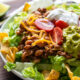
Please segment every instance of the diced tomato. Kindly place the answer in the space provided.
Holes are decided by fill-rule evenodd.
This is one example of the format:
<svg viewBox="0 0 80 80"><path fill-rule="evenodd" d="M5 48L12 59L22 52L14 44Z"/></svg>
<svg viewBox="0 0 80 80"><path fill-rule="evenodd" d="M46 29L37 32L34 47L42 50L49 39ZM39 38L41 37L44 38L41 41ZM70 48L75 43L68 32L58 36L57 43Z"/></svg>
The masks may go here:
<svg viewBox="0 0 80 80"><path fill-rule="evenodd" d="M56 26L61 28L61 29L65 28L69 26L68 23L65 22L61 20L59 20L55 22L55 24Z"/></svg>
<svg viewBox="0 0 80 80"><path fill-rule="evenodd" d="M53 30L53 36L52 34L53 40L54 42L60 45L62 44L63 40L63 33L61 28L57 27L56 26Z"/></svg>
<svg viewBox="0 0 80 80"><path fill-rule="evenodd" d="M53 22L54 25L56 21L55 19L51 22Z"/></svg>
<svg viewBox="0 0 80 80"><path fill-rule="evenodd" d="M50 21L46 19L37 19L34 23L38 29L45 30L45 31L50 32L52 29L53 31L54 25L51 21Z"/></svg>

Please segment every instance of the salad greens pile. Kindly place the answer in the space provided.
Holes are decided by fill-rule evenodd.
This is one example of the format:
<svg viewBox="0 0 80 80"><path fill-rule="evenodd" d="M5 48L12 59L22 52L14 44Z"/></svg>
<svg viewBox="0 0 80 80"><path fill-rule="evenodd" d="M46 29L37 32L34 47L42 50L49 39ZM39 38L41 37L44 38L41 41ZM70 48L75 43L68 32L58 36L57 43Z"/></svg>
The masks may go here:
<svg viewBox="0 0 80 80"><path fill-rule="evenodd" d="M8 40L10 44L10 46L18 46L18 45L21 40L22 36L20 36L16 35L16 31L17 31L20 25L20 23L21 21L26 19L27 13L28 12L20 12L20 13L15 16L17 17L14 17L14 21L10 23L8 27L9 29L9 35Z"/></svg>
<svg viewBox="0 0 80 80"><path fill-rule="evenodd" d="M16 69L17 71L20 71L25 78L31 77L30 78L34 78L35 80L45 80L43 74L40 73L39 71L41 71L43 69L43 70L51 70L51 69L54 69L61 72L63 74L64 73L66 78L67 77L68 79L67 72L64 66L64 61L65 61L65 58L63 56L59 56L58 55L54 57L54 56L51 56L49 57L49 63L48 64L46 64L44 62L41 64L41 63L38 63L38 64L33 64L33 63L31 63L30 64L26 62L26 63L20 63L20 62L17 62L13 64L13 63L9 63L9 62L5 66L7 66L5 69L7 69L7 71L13 70L12 69ZM21 65L24 65L24 67L21 67ZM19 53L19 56L20 56L20 53ZM16 67L13 66L16 65ZM63 80L63 79L60 79ZM8 64L10 64L8 65ZM25 64L27 64L25 65ZM10 66L10 65L12 65ZM10 69L8 70L8 69ZM17 53L18 54L18 53ZM46 61L46 60L45 61Z"/></svg>
<svg viewBox="0 0 80 80"><path fill-rule="evenodd" d="M65 3L61 4L55 5L55 7L60 8L62 8L68 11L70 11L74 12L79 15L80 15L80 4L76 4L74 3L70 4Z"/></svg>

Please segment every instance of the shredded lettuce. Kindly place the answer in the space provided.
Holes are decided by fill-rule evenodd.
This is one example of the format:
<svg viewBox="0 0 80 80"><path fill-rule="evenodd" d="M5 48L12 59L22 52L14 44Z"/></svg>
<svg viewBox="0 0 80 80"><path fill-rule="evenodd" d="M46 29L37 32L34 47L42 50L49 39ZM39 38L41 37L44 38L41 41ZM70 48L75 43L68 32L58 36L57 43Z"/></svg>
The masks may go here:
<svg viewBox="0 0 80 80"><path fill-rule="evenodd" d="M33 67L27 67L29 68L25 68L22 72L22 73L25 78L30 78L28 77L33 78L35 77L35 71Z"/></svg>
<svg viewBox="0 0 80 80"><path fill-rule="evenodd" d="M19 28L20 24L21 21L25 19L26 19L27 15L27 13L25 12L22 12L18 13L16 17L15 16L13 22L10 23L8 27L9 29L9 36L13 36L18 28Z"/></svg>
<svg viewBox="0 0 80 80"><path fill-rule="evenodd" d="M34 66L36 66L38 70L51 70L52 68L52 64L43 64L39 63Z"/></svg>
<svg viewBox="0 0 80 80"><path fill-rule="evenodd" d="M22 72L22 70L29 67L33 67L34 65L34 63L30 63L24 62L25 63L20 62L16 62L16 66L15 70L19 71L17 72Z"/></svg>
<svg viewBox="0 0 80 80"><path fill-rule="evenodd" d="M79 15L80 15L80 4L73 3L71 4L63 3L65 4L61 4L55 5L55 7L60 8L62 8L68 11L72 11Z"/></svg>
<svg viewBox="0 0 80 80"><path fill-rule="evenodd" d="M44 77L42 73L41 75L40 71L39 73L36 67L35 70L36 75L35 76L35 80L44 80Z"/></svg>
<svg viewBox="0 0 80 80"><path fill-rule="evenodd" d="M64 67L64 63L65 59L63 56L57 56L59 55L55 56L56 57L52 56L48 57L50 58L52 64L52 68L58 71L62 71Z"/></svg>
<svg viewBox="0 0 80 80"><path fill-rule="evenodd" d="M21 61L22 51L18 51L20 52L17 52L15 56L16 56L16 61Z"/></svg>
<svg viewBox="0 0 80 80"><path fill-rule="evenodd" d="M76 66L80 66L80 61L78 60L75 59L77 58L71 58L73 59L68 59L66 62L71 66L78 67Z"/></svg>
<svg viewBox="0 0 80 80"><path fill-rule="evenodd" d="M15 68L16 66L16 64L9 62L8 61L4 67L8 72Z"/></svg>
<svg viewBox="0 0 80 80"><path fill-rule="evenodd" d="M74 72L74 76L76 76L80 77L80 66L79 66L74 70L73 74Z"/></svg>
<svg viewBox="0 0 80 80"><path fill-rule="evenodd" d="M29 67L27 68L25 68L22 72L23 76L26 78L34 78L36 80L44 80L44 78L43 74L42 74L39 72L38 72L37 68Z"/></svg>
<svg viewBox="0 0 80 80"><path fill-rule="evenodd" d="M16 18L15 16L13 22L10 23L8 27L9 31L9 39L8 37L10 44L10 46L18 46L18 45L21 40L22 36L20 36L16 35L16 29L17 31L20 25L20 22L25 19L26 19L27 15L27 13L25 12L20 12L20 13L16 15Z"/></svg>
<svg viewBox="0 0 80 80"><path fill-rule="evenodd" d="M10 46L14 47L12 46L18 46L18 45L21 40L22 36L19 36L15 34L16 35L14 35L11 37L9 37L9 40Z"/></svg>

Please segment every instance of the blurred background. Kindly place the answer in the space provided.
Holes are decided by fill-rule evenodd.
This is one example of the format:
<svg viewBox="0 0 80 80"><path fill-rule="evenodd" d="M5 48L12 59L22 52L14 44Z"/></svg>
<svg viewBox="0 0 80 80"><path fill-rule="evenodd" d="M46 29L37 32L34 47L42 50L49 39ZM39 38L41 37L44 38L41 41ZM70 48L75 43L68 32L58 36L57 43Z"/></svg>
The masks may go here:
<svg viewBox="0 0 80 80"><path fill-rule="evenodd" d="M4 23L5 19L7 19L10 15L10 14L20 7L21 6L26 2L30 1L32 0L0 0L0 26ZM3 68L4 63L3 62L0 57L0 80L22 80L20 79L12 73L10 71L9 73L5 70ZM61 3L68 1L73 1L79 3L80 3L80 0L55 0L56 2L56 4ZM5 18L4 16L5 14ZM6 4L6 5L5 6L5 4Z"/></svg>

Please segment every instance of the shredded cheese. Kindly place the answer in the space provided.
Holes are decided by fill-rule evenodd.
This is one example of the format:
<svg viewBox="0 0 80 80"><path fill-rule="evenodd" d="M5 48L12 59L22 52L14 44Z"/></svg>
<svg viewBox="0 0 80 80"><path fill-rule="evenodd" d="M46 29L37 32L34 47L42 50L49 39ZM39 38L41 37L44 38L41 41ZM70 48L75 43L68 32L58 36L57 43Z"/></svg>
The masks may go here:
<svg viewBox="0 0 80 80"><path fill-rule="evenodd" d="M22 25L26 30L30 32L34 32L39 33L41 31L34 30L27 27L24 23L25 22L21 22Z"/></svg>
<svg viewBox="0 0 80 80"><path fill-rule="evenodd" d="M33 25L34 22L37 18L35 15L31 14L27 21L28 26L29 25Z"/></svg>
<svg viewBox="0 0 80 80"><path fill-rule="evenodd" d="M41 38L42 39L37 40L31 44L33 45L31 46L34 46L39 43L44 43L45 42L49 44L51 43L51 41Z"/></svg>
<svg viewBox="0 0 80 80"><path fill-rule="evenodd" d="M8 37L8 34L6 33L0 33L0 41L2 41L4 37Z"/></svg>

